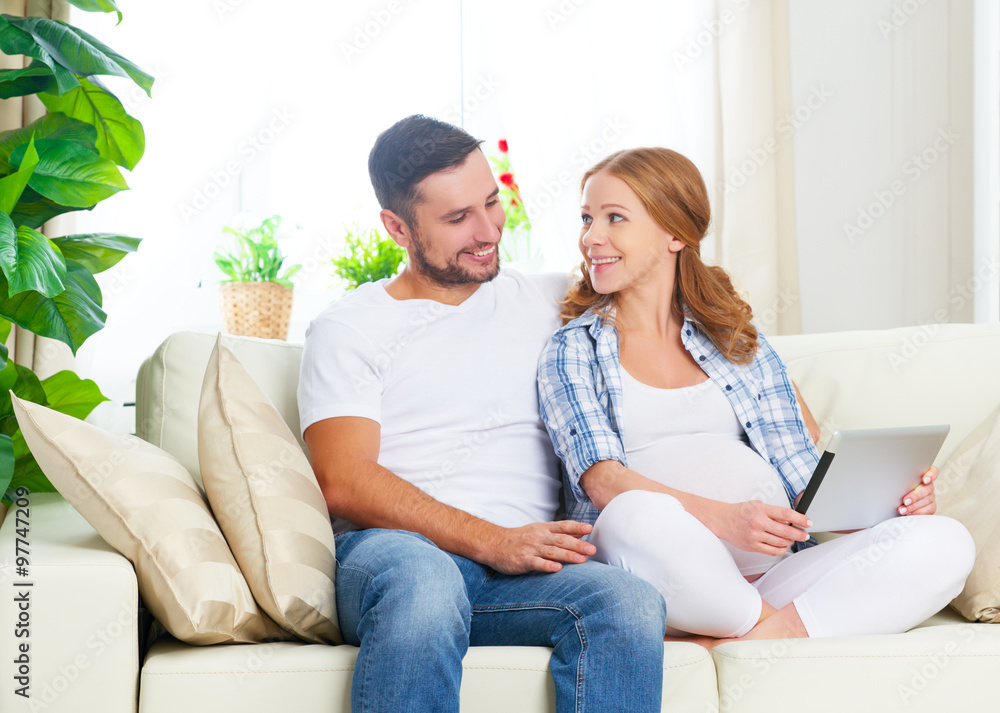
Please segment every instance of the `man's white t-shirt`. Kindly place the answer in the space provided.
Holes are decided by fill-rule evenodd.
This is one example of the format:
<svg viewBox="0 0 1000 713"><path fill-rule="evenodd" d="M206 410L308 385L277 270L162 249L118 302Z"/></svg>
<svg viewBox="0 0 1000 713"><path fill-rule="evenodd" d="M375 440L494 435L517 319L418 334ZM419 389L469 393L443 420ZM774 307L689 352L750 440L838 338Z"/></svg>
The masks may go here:
<svg viewBox="0 0 1000 713"><path fill-rule="evenodd" d="M425 299L395 300L384 290L388 280L365 284L318 315L307 331L298 392L301 430L316 422L335 417L363 417L379 422L381 429L379 464L442 502L499 525L513 527L552 519L557 509L560 485L558 463L539 415L536 384L537 363L541 350L560 323L551 276L529 278L505 268L493 281L483 284L460 305L452 306ZM335 532L353 528L353 523L334 517Z"/></svg>

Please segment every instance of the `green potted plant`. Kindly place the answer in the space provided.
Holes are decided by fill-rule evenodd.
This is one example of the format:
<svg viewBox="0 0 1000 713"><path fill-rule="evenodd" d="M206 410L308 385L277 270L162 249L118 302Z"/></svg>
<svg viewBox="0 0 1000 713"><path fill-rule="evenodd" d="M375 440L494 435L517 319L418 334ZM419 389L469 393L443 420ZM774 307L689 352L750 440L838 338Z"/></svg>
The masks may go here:
<svg viewBox="0 0 1000 713"><path fill-rule="evenodd" d="M71 25L47 18L0 15L0 53L31 59L26 68L0 70L0 99L36 95L49 112L26 127L0 132L0 491L9 503L13 491L54 491L25 445L12 410L9 393L83 419L99 403L106 400L95 383L66 370L41 381L27 366L15 364L3 345L14 324L36 335L62 341L74 352L105 324L101 290L93 275L111 267L139 246L139 239L108 232L50 238L40 232L44 223L57 215L89 208L128 187L119 168L133 170L145 151L143 126L127 113L121 102L96 79L96 74L129 77L149 95L154 78L92 36ZM67 0L72 5L88 11L119 12L114 0Z"/></svg>
<svg viewBox="0 0 1000 713"><path fill-rule="evenodd" d="M363 283L372 282L395 275L407 256L407 252L390 238L381 234L377 229L363 230L355 220L353 227L346 228L345 248L341 256L333 258L334 274L342 280L348 290L353 290Z"/></svg>
<svg viewBox="0 0 1000 713"><path fill-rule="evenodd" d="M247 227L224 227L223 231L231 237L223 252L215 252L214 262L228 278L221 282L219 290L221 309L226 331L230 334L282 340L287 339L293 300L293 285L290 279L302 265L283 266L286 258L278 245L277 232L282 220L281 216L274 215L258 224Z"/></svg>

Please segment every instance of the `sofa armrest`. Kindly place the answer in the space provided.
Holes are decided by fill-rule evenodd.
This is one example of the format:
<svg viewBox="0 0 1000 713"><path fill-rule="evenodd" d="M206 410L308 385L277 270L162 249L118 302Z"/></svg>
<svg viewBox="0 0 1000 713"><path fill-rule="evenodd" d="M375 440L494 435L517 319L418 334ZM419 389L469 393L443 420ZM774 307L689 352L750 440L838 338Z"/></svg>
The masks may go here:
<svg viewBox="0 0 1000 713"><path fill-rule="evenodd" d="M136 710L139 663L138 641L139 629L137 580L131 563L106 543L70 504L54 492L30 495L27 509L12 506L0 529L0 710L10 713L44 710L50 713L131 713ZM27 575L19 571L17 556L27 550Z"/></svg>

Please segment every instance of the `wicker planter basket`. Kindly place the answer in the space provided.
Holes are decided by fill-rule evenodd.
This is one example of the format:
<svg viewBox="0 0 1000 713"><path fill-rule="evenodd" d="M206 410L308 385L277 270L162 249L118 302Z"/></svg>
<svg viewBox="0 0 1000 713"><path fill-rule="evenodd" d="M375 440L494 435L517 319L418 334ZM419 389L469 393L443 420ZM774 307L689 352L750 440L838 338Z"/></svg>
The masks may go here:
<svg viewBox="0 0 1000 713"><path fill-rule="evenodd" d="M226 332L233 335L285 340L288 336L289 324L293 301L293 289L271 282L230 282L219 284L220 305Z"/></svg>

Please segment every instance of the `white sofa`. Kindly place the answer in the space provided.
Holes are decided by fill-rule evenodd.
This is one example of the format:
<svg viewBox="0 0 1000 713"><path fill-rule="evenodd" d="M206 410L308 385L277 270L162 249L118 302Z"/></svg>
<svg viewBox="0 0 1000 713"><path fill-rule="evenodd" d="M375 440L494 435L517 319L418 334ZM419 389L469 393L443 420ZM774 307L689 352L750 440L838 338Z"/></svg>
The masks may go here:
<svg viewBox="0 0 1000 713"><path fill-rule="evenodd" d="M15 695L18 653L14 627L20 613L14 600L16 518L8 516L0 529L0 712L43 711L55 713L213 713L232 710L248 713L292 709L301 713L347 711L355 648L288 643L194 647L163 638L139 661L137 581L130 563L106 545L58 494L31 497L29 533L32 587L30 610L30 700ZM692 643L665 644L663 708L664 712L899 711L985 710L995 708L992 680L1000 664L1000 627L968 623L947 609L913 631L899 635L725 644L710 654ZM834 429L951 422L952 430L938 461L939 466L972 429L1000 404L1000 374L995 370L1000 347L1000 325L939 325L893 330L782 337L773 339L827 437ZM197 399L214 336L184 333L170 337L140 369L137 398L137 433L177 456L193 473L197 473L196 427ZM484 647L469 650L462 689L463 711L529 713L554 710L546 648ZM301 349L284 343L232 338L228 344L298 432L294 393Z"/></svg>

